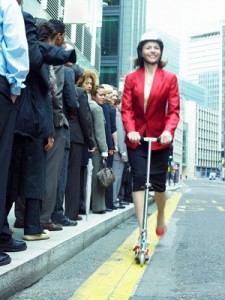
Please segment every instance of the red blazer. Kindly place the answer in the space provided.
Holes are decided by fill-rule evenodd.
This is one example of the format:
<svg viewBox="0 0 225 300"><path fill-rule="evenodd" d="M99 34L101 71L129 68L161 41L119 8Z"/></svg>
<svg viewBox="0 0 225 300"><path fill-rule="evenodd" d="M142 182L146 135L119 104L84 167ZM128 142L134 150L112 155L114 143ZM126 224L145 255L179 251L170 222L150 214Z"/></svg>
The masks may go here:
<svg viewBox="0 0 225 300"><path fill-rule="evenodd" d="M145 72L143 67L134 72L126 76L122 100L122 119L126 133L133 131L138 131L141 136L154 137L159 137L165 130L170 131L173 137L179 121L180 101L177 78L175 75L158 67L154 77L151 90L146 108L146 112L144 112L144 86ZM163 146L157 143L152 143L152 149L154 150L169 147L169 145L165 145ZM130 142L126 136L126 143L128 147L136 149L139 144Z"/></svg>

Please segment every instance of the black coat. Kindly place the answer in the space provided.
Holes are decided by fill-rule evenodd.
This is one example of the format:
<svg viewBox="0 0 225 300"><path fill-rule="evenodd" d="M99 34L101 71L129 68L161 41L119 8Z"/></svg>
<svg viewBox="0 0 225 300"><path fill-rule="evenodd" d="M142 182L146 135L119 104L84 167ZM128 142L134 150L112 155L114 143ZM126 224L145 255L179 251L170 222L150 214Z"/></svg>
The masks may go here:
<svg viewBox="0 0 225 300"><path fill-rule="evenodd" d="M28 136L32 138L46 138L54 135L54 129L52 117L52 104L50 99L49 82L49 65L60 65L69 61L74 62L76 61L76 57L75 50L67 51L59 47L37 41L36 36L36 27L33 17L25 12L23 13L29 50L30 70L25 83L26 87L18 98L19 102L19 111L16 126L16 133Z"/></svg>
<svg viewBox="0 0 225 300"><path fill-rule="evenodd" d="M86 144L88 148L94 148L95 145L92 136L92 122L91 115L88 102L87 94L84 89L77 87L74 82L74 73L72 69L65 67L65 73L64 94L63 96L64 100L65 114L69 122L70 130L70 142L82 144ZM73 101L78 101L79 107L74 109Z"/></svg>

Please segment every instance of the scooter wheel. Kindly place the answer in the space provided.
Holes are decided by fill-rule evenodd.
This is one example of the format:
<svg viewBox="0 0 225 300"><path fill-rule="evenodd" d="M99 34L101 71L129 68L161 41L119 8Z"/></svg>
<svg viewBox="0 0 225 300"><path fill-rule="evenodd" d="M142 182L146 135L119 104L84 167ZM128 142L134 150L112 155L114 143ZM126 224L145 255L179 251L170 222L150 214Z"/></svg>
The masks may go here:
<svg viewBox="0 0 225 300"><path fill-rule="evenodd" d="M139 258L140 265L143 266L145 262L145 254L144 253L140 253Z"/></svg>

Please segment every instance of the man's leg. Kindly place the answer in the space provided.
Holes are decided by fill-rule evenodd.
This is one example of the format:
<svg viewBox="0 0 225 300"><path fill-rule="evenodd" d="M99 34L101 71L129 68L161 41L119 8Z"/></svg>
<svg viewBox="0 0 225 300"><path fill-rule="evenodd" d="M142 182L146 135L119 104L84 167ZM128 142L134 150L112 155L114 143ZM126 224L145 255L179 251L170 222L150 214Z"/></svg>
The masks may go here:
<svg viewBox="0 0 225 300"><path fill-rule="evenodd" d="M56 199L56 204L53 212L51 218L54 223L58 224L59 221L63 219L65 215L64 216L63 200L64 202L65 191L66 185L68 164L69 154L69 149L66 149L65 147L64 151L63 164L62 163L61 173L58 181Z"/></svg>
<svg viewBox="0 0 225 300"><path fill-rule="evenodd" d="M0 76L0 141L0 166L1 164L0 172L0 266L7 264L11 262L11 258L6 254L2 251L18 251L26 249L21 249L21 245L26 248L26 244L23 242L13 240L11 233L8 226L6 215L6 195L8 174L11 156L15 126L16 119L17 113L17 105L12 103L10 96L10 92L8 84L6 79Z"/></svg>
<svg viewBox="0 0 225 300"><path fill-rule="evenodd" d="M56 199L57 186L60 175L63 159L63 155L65 147L65 140L64 127L55 129L55 134L54 139L55 139L53 147L47 154L47 164L46 173L45 190L45 194L44 199L42 203L41 218L41 222L43 226L45 225L47 230L48 223L51 223L51 216L53 211L55 207ZM53 228L53 230L61 230L62 228Z"/></svg>
<svg viewBox="0 0 225 300"><path fill-rule="evenodd" d="M63 163L59 180L58 181L57 191L56 198L56 204L53 212L51 216L51 219L53 223L62 225L63 226L75 226L77 225L77 221L71 220L66 216L64 210L63 205L65 193L67 178L68 168L69 152L69 148L65 148L64 150L64 154Z"/></svg>

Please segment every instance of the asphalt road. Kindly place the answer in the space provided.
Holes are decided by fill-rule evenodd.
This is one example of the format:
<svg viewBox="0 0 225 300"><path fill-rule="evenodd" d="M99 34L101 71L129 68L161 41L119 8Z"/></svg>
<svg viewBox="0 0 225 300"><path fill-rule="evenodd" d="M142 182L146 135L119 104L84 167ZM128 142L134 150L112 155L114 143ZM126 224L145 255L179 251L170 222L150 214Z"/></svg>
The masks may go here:
<svg viewBox="0 0 225 300"><path fill-rule="evenodd" d="M126 240L133 242L136 238L136 219L133 217L113 230L106 236L99 240L64 264L60 266L31 287L10 298L11 299L33 299L37 300L52 299L63 300L71 298L85 300L78 291L89 290L93 292L88 300L114 299L119 300L127 299L138 300L170 300L183 299L192 300L196 299L205 300L225 300L225 294L225 216L225 183L216 181L202 180L190 181L186 179L184 187L177 192L181 193L176 205L174 197L170 199L171 207L171 215L168 220L168 231L165 237L160 240L151 241L152 232L149 239L153 244L149 263L141 269L139 265L132 264L115 286L114 282L116 276L118 279L124 270L118 271L111 277L111 271L125 264L133 255L132 250L124 256L123 251L127 249L123 245ZM110 284L114 285L107 297L103 293L95 296L95 290L103 291L107 289ZM154 218L155 204L149 207L149 219ZM120 288L124 289L127 293L123 295L115 292ZM134 276L140 274L134 282ZM104 270L108 270L108 274L104 274ZM90 284L90 278L95 279ZM102 269L107 265L108 269ZM122 287L118 284L122 282Z"/></svg>

